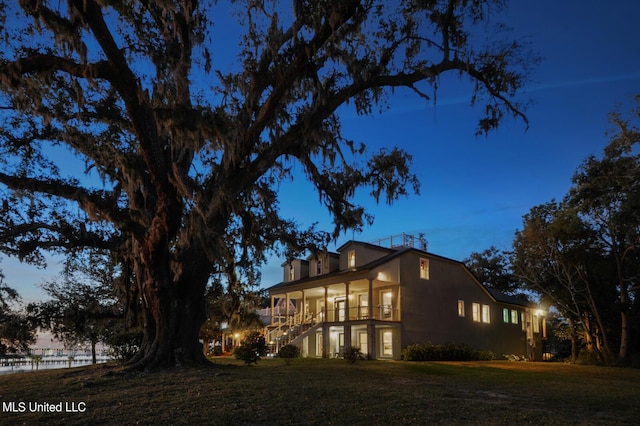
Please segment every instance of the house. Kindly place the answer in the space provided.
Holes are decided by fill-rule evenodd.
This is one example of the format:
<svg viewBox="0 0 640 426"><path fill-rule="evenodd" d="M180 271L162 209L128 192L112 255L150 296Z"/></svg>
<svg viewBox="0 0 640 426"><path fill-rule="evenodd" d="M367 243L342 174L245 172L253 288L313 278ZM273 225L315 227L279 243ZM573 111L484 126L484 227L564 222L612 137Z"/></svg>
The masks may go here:
<svg viewBox="0 0 640 426"><path fill-rule="evenodd" d="M430 342L434 344L451 343L465 344L473 348L493 351L496 356L515 355L542 360L542 344L547 335L543 314L536 306L485 288L471 273L463 263L427 252L424 240L404 234L375 244L355 241L350 241L340 247L337 253L326 252L313 254L306 259L296 259L283 263L283 281L267 289L271 298L271 318L265 337L274 352L286 343L297 344L306 357L339 357L345 345L357 346L371 359L400 359L402 349L410 344ZM287 305L296 308L280 316L275 308L283 299Z"/></svg>

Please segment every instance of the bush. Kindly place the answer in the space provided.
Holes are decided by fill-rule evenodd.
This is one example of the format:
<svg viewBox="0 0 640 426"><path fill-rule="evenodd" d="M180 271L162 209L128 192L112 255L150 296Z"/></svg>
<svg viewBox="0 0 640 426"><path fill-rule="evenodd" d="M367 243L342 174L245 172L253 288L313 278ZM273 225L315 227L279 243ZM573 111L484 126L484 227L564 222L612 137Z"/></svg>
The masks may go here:
<svg viewBox="0 0 640 426"><path fill-rule="evenodd" d="M123 331L115 334L106 339L105 343L109 346L109 354L112 358L123 361L127 361L133 357L139 350L143 339L143 331L139 329L133 329L135 330Z"/></svg>
<svg viewBox="0 0 640 426"><path fill-rule="evenodd" d="M289 366L291 359L299 357L301 352L299 347L291 344L287 344L280 348L278 352L278 357L285 359L286 364Z"/></svg>
<svg viewBox="0 0 640 426"><path fill-rule="evenodd" d="M255 331L249 333L242 341L240 346L235 349L234 352L236 359L244 361L246 365L249 365L256 362L265 354L266 348L266 344L264 336L259 332Z"/></svg>
<svg viewBox="0 0 640 426"><path fill-rule="evenodd" d="M360 348L352 346L348 345L350 346L345 346L343 349L343 356L345 360L349 363L354 363L358 360L362 360L366 358L365 357L362 353Z"/></svg>
<svg viewBox="0 0 640 426"><path fill-rule="evenodd" d="M494 354L490 351L483 351L471 348L464 344L459 344L449 343L442 345L434 345L429 342L424 344L412 344L403 349L402 354L402 359L409 361L456 361L479 360L489 360L494 359Z"/></svg>

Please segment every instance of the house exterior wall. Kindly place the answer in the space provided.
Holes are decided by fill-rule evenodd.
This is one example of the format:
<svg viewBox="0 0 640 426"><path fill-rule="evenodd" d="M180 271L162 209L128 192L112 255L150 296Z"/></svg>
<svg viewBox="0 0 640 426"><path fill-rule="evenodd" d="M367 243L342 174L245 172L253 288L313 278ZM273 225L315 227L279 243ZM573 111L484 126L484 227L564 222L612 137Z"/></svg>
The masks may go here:
<svg viewBox="0 0 640 426"><path fill-rule="evenodd" d="M463 343L474 348L493 351L496 356L500 357L504 354L527 355L528 351L526 329L524 331L519 317L517 324L503 322L503 308L517 311L519 315L524 311L524 307L499 303L493 300L489 293L458 263L412 252L402 258L402 288L400 304L404 313L402 321L402 347L412 344L429 342L434 344L455 343ZM429 258L429 279L420 279L419 274L420 258ZM475 302L480 308L480 321L474 321L472 307ZM482 316L482 305L489 306L489 322L484 322ZM459 316L458 301L464 301L464 316Z"/></svg>
<svg viewBox="0 0 640 426"><path fill-rule="evenodd" d="M349 254L354 251L355 257L355 266L356 268L374 261L387 255L392 251L381 247L377 247L369 244L354 242L350 242L339 248L340 256L339 270L345 270L353 268L349 264Z"/></svg>
<svg viewBox="0 0 640 426"><path fill-rule="evenodd" d="M293 268L294 274L293 281L301 279L309 276L309 262L305 260L299 259L292 260L283 264L283 282L291 282L291 271Z"/></svg>

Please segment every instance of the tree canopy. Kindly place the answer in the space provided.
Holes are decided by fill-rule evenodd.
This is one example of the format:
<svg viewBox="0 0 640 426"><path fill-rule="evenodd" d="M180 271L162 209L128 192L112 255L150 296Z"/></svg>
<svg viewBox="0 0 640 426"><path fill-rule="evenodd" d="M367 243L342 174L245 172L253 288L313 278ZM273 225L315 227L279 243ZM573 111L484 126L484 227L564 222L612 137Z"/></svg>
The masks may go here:
<svg viewBox="0 0 640 426"><path fill-rule="evenodd" d="M19 296L16 290L5 284L4 280L4 276L0 271L0 357L9 353L20 353L24 354L28 353L29 346L35 342L35 328L27 316L16 309L14 305L19 301Z"/></svg>
<svg viewBox="0 0 640 426"><path fill-rule="evenodd" d="M199 2L195 0L154 1L31 0L18 3L0 1L0 118L0 251L42 265L44 252L77 253L91 249L113 252L129 264L143 308L145 333L140 352L131 362L134 367L152 369L203 361L197 333L205 317L205 287L212 273L224 274L229 285L257 281L258 268L268 251L279 247L286 256L322 246L345 230L362 228L373 216L353 200L357 189L367 189L375 199L390 202L419 189L408 152L390 146L376 153L342 134L339 109L349 105L359 114L373 114L397 88L407 88L429 101L444 74L452 73L475 83L469 100L483 109L477 132L487 132L497 127L505 116L525 118L516 96L535 60L518 40L488 39L490 15L504 6L504 0L383 1L379 0L294 0L287 6L277 1ZM321 203L335 219L333 229L304 228L279 213L277 184L293 177L296 165L317 190ZM236 46L211 35L214 24L237 18L244 33ZM225 52L237 48L234 65L228 67Z"/></svg>
<svg viewBox="0 0 640 426"><path fill-rule="evenodd" d="M547 303L554 306L569 323L573 333L581 335L586 351L601 362L629 362L631 355L640 351L638 314L640 310L640 156L638 149L640 134L637 126L640 110L637 106L629 118L618 113L612 114L613 131L601 157L589 156L578 168L573 178L573 184L563 202L552 201L535 207L525 216L523 229L517 232L514 242L514 273L526 287L539 293ZM578 355L575 344L573 357ZM617 356L613 351L618 346Z"/></svg>

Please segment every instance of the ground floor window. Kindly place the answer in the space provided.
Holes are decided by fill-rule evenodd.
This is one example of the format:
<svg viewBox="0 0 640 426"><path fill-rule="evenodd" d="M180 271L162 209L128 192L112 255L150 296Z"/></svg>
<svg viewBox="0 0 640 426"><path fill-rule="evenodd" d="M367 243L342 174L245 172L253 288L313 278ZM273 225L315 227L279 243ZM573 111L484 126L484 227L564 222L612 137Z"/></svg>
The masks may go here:
<svg viewBox="0 0 640 426"><path fill-rule="evenodd" d="M322 356L323 354L323 337L322 333L317 333L316 336L316 355L318 356Z"/></svg>
<svg viewBox="0 0 640 426"><path fill-rule="evenodd" d="M382 334L382 355L385 356L393 356L393 335L392 331L383 331Z"/></svg>
<svg viewBox="0 0 640 426"><path fill-rule="evenodd" d="M367 332L365 331L360 331L362 332L358 332L358 343L362 354L367 355L368 353L368 339Z"/></svg>

